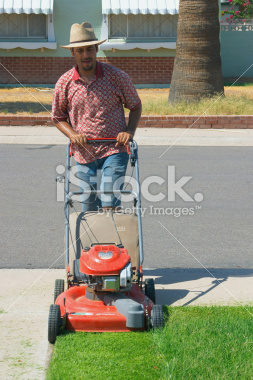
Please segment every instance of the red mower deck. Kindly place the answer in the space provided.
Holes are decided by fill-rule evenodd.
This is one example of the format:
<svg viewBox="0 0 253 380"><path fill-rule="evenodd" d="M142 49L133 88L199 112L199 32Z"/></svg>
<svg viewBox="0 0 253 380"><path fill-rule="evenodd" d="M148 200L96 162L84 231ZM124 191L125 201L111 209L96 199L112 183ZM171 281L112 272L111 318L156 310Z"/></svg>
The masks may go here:
<svg viewBox="0 0 253 380"><path fill-rule="evenodd" d="M83 286L73 286L60 295L57 299L55 303L60 306L61 318L65 319L65 329L72 331L78 331L117 332L124 332L144 330L146 326L139 329L126 327L126 317L117 311L116 307L112 305L114 299L113 294L107 294L101 293L97 295L95 300L86 299L86 291L89 286L85 285ZM151 317L151 310L154 304L142 292L137 284L132 284L131 291L126 293L125 296L142 305L147 314ZM97 299L101 296L101 300Z"/></svg>

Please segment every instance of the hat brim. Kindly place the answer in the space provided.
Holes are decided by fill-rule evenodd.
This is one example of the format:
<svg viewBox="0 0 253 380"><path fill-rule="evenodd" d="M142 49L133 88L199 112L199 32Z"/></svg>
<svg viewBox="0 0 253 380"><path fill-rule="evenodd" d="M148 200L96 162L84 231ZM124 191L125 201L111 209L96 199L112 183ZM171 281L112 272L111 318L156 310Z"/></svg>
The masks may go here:
<svg viewBox="0 0 253 380"><path fill-rule="evenodd" d="M99 45L105 42L107 40L105 39L106 40L97 41L97 40L85 42L74 43L67 45L63 45L65 46L60 45L60 47L67 49L70 49L76 47L81 47L93 45Z"/></svg>

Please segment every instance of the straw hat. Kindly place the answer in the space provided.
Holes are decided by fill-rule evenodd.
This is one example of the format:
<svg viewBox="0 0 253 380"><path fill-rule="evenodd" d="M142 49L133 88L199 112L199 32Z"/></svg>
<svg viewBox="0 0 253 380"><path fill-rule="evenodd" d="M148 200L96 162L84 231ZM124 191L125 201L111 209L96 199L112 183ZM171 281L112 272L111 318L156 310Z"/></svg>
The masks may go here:
<svg viewBox="0 0 253 380"><path fill-rule="evenodd" d="M80 47L92 45L97 45L101 44L106 41L106 39L99 42L95 35L94 31L90 23L86 22L84 22L81 24L76 23L71 26L70 35L70 45L60 46L66 49L70 49L76 47Z"/></svg>

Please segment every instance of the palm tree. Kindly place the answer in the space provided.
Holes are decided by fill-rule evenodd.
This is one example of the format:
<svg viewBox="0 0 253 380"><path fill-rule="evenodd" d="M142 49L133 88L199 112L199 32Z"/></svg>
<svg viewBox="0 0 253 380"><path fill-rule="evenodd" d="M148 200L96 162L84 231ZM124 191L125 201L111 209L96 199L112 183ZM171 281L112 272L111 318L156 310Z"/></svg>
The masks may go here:
<svg viewBox="0 0 253 380"><path fill-rule="evenodd" d="M169 96L169 102L177 102L181 100L192 101L196 101L203 97L211 96L217 93L221 93L224 91L221 68L220 47L219 32L220 28L219 19L219 7L218 0L180 0L178 25L176 55Z"/></svg>

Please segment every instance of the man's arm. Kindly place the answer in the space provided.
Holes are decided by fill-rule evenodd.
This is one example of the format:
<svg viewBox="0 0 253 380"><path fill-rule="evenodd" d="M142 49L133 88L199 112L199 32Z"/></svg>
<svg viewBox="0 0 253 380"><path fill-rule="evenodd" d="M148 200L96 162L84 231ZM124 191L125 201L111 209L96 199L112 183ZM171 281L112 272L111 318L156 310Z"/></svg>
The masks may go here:
<svg viewBox="0 0 253 380"><path fill-rule="evenodd" d="M62 95L66 93L66 88L67 82L61 78L57 82L55 87L53 100L52 107L52 111L51 118L55 124L56 127L66 136L71 140L71 142L75 143L81 146L85 145L87 142L86 136L83 134L79 134L75 131L73 129L70 124L66 121L68 117L68 104L67 97Z"/></svg>
<svg viewBox="0 0 253 380"><path fill-rule="evenodd" d="M130 111L129 116L129 120L127 130L126 132L131 134L132 136L133 137L137 128L141 116L142 110L142 106L140 103L140 106L136 109L132 111Z"/></svg>
<svg viewBox="0 0 253 380"><path fill-rule="evenodd" d="M128 131L119 133L117 137L117 142L115 146L116 147L118 147L120 145L126 145L131 138L133 138L140 119L142 111L142 105L139 106L139 107L134 110L130 110L127 130Z"/></svg>
<svg viewBox="0 0 253 380"><path fill-rule="evenodd" d="M80 146L87 144L87 139L85 135L86 134L79 134L73 130L73 129L68 122L64 121L60 121L62 122L55 123L55 126L66 136L74 143L75 143Z"/></svg>

